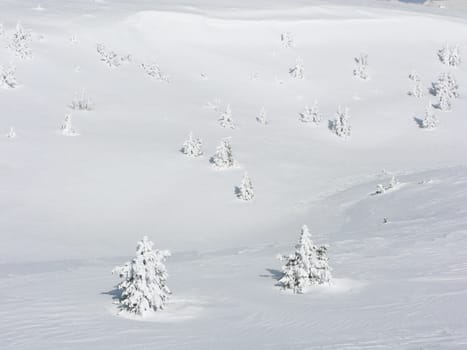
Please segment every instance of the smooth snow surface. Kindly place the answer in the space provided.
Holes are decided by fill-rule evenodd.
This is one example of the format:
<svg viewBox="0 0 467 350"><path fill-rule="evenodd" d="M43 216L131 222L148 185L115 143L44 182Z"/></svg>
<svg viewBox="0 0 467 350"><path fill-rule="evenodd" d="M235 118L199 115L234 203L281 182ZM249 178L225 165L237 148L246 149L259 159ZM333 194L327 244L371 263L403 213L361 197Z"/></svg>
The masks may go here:
<svg viewBox="0 0 467 350"><path fill-rule="evenodd" d="M6 135L13 124L16 138L0 137L0 349L292 349L467 349L467 13L458 12L452 18L442 9L375 1L226 1L150 1L74 0L20 1L0 1L0 20L5 32L0 38L0 67L15 63L19 87L0 89L0 135ZM118 313L114 302L117 279L109 271L133 257L136 244L144 235L174 255L167 260L168 282L173 293L166 309L144 319ZM291 253L303 224L309 225L315 244L330 244L329 254L334 280L332 287L312 287L304 295L292 295L276 286L281 266L275 255ZM449 112L435 111L440 124L432 131L419 128L414 118L423 118L430 95L428 89L442 72L451 72L457 79L460 95ZM19 59L7 46L17 22L32 33L32 59ZM230 137L237 167L216 172L209 160L222 139ZM349 107L351 135L341 139L327 128L339 106ZM457 69L442 65L436 52L447 43L460 46L464 61ZM203 156L188 158L179 150L190 131L203 140ZM255 198L247 202L238 200L234 190L246 171L254 182ZM318 100L323 123L300 123L299 114ZM368 80L352 76L359 55L368 54ZM407 76L416 69L425 93L420 99L408 95L414 84ZM71 113L78 137L66 137L59 131L65 115ZM90 110L71 110L70 104L83 90L92 102ZM217 120L230 104L236 129L221 128ZM301 56L305 79L293 79L288 72ZM383 194L373 195L378 184L388 184L393 174L400 183ZM293 32L293 46L288 48L281 43L281 33ZM255 119L263 106L267 112L267 126ZM101 61L110 50L117 54L116 60ZM96 52L97 43L105 45L105 54Z"/></svg>

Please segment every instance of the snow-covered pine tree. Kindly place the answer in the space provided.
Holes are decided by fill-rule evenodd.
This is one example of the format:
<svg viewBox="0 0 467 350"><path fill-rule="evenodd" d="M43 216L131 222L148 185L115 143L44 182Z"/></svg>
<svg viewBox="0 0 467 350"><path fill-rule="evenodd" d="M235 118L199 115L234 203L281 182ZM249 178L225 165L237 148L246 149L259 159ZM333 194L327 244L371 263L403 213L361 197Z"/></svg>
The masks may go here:
<svg viewBox="0 0 467 350"><path fill-rule="evenodd" d="M293 78L298 79L303 79L304 77L304 70L303 61L300 56L296 59L296 63L295 66L289 69L289 73Z"/></svg>
<svg viewBox="0 0 467 350"><path fill-rule="evenodd" d="M254 197L254 190L252 182L250 178L246 172L245 173L242 182L239 188L238 189L238 198L244 201L251 201Z"/></svg>
<svg viewBox="0 0 467 350"><path fill-rule="evenodd" d="M227 105L225 112L222 113L218 121L220 126L224 128L229 128L233 129L235 128L235 124L232 117L232 112L230 106L231 105Z"/></svg>
<svg viewBox="0 0 467 350"><path fill-rule="evenodd" d="M285 255L279 256L279 260L285 260L286 262L282 269L283 275L279 282L284 289L290 289L295 293L303 293L306 287L311 284L316 285L325 284L329 284L331 280L331 269L328 264L327 251L328 247L324 246L318 247L313 244L308 227L304 225L301 231L299 241L295 248L295 252L290 255Z"/></svg>
<svg viewBox="0 0 467 350"><path fill-rule="evenodd" d="M346 137L350 136L351 131L351 127L349 121L350 116L349 115L349 111L347 107L346 106L343 110L339 105L336 115L336 117L332 124L332 130L337 136L346 138Z"/></svg>
<svg viewBox="0 0 467 350"><path fill-rule="evenodd" d="M285 32L281 34L281 41L284 47L289 48L290 48L294 46L294 41L293 34L290 32Z"/></svg>
<svg viewBox="0 0 467 350"><path fill-rule="evenodd" d="M0 66L0 86L4 88L10 89L14 88L18 86L18 84L16 76L16 68L14 65L10 63L7 67Z"/></svg>
<svg viewBox="0 0 467 350"><path fill-rule="evenodd" d="M166 250L158 250L153 248L154 244L146 236L137 244L136 253L136 257L131 261L126 263L122 266L118 266L114 268L113 273L117 273L122 280L118 285L118 289L122 292L119 300L121 309L136 314L143 315L150 311L155 311L163 309L171 292L166 283L168 275L164 262L170 255L170 251Z"/></svg>
<svg viewBox="0 0 467 350"><path fill-rule="evenodd" d="M421 122L420 126L423 128L430 129L434 129L438 124L438 119L435 114L431 101L430 101L426 108L425 109L425 114L423 119Z"/></svg>
<svg viewBox="0 0 467 350"><path fill-rule="evenodd" d="M329 259L327 255L328 249L328 245L322 245L316 249L316 276L312 276L312 280L311 283L319 285L324 284L330 284L332 278L331 269L329 265Z"/></svg>
<svg viewBox="0 0 467 350"><path fill-rule="evenodd" d="M353 72L354 76L355 76L363 80L367 80L369 78L368 67L368 55L366 54L361 54L360 56L355 58L356 67Z"/></svg>
<svg viewBox="0 0 467 350"><path fill-rule="evenodd" d="M14 139L12 138L16 138L17 135L15 130L13 126L11 126L8 133L6 134L7 138Z"/></svg>
<svg viewBox="0 0 467 350"><path fill-rule="evenodd" d="M26 31L23 27L20 22L17 22L15 30L12 36L9 44L9 48L14 51L16 55L23 59L32 58L32 51L29 45L32 37L29 31Z"/></svg>
<svg viewBox="0 0 467 350"><path fill-rule="evenodd" d="M203 146L202 141L200 138L195 138L192 132L190 132L189 135L188 139L184 142L182 147L181 152L190 157L198 157L202 155L203 155L203 151L202 146Z"/></svg>
<svg viewBox="0 0 467 350"><path fill-rule="evenodd" d="M450 73L444 73L440 75L437 81L432 84L433 88L434 94L438 97L439 101L437 105L438 108L444 111L448 111L451 110L452 104L452 100L459 97L458 87L457 82L453 75Z"/></svg>
<svg viewBox="0 0 467 350"><path fill-rule="evenodd" d="M72 124L72 116L71 114L67 114L65 117L63 124L62 124L60 129L62 134L65 136L77 136L80 134L78 133L77 133Z"/></svg>
<svg viewBox="0 0 467 350"><path fill-rule="evenodd" d="M256 117L256 121L261 124L266 125L268 124L267 115L267 113L264 106L263 106L260 111L259 115Z"/></svg>
<svg viewBox="0 0 467 350"><path fill-rule="evenodd" d="M417 72L413 71L413 72L409 74L409 79L413 81L414 83L414 85L412 89L409 93L409 95L419 98L423 96L423 89L421 85L421 80L419 75Z"/></svg>
<svg viewBox="0 0 467 350"><path fill-rule="evenodd" d="M312 122L316 124L317 124L321 123L322 119L322 115L320 112L319 107L317 101L315 101L313 105L311 107L307 106L305 106L305 108L303 112L299 114L299 120L304 123L307 123Z"/></svg>
<svg viewBox="0 0 467 350"><path fill-rule="evenodd" d="M71 108L75 110L89 111L93 109L93 103L92 101L83 88L80 92L76 93L70 105Z"/></svg>
<svg viewBox="0 0 467 350"><path fill-rule="evenodd" d="M233 156L232 148L231 143L229 138L227 138L222 140L220 145L218 146L215 154L211 157L210 162L218 169L225 169L233 167L237 164Z"/></svg>
<svg viewBox="0 0 467 350"><path fill-rule="evenodd" d="M461 61L461 56L459 46L460 45L450 46L447 43L445 46L438 51L438 56L441 62L446 65L453 67L460 65Z"/></svg>

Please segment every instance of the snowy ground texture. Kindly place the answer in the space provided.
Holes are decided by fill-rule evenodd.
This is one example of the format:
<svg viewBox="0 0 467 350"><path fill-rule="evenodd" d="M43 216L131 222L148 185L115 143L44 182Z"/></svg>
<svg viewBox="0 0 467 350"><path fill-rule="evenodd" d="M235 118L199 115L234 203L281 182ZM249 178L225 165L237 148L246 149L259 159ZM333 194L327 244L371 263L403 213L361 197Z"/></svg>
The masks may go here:
<svg viewBox="0 0 467 350"><path fill-rule="evenodd" d="M0 350L47 349L467 349L467 62L454 69L440 63L436 53L444 44L459 45L467 61L467 13L459 10L383 1L245 1L128 1L118 0L29 1L0 1L0 66L16 65L18 88L0 88ZM173 251L167 265L172 296L166 309L142 320L119 315L114 302L116 279L111 268L130 259L141 236L148 235L159 248ZM282 265L275 255L292 251L303 223L309 225L316 244L328 244L334 279L333 286L311 288L306 294L294 295L276 287ZM427 90L442 72L450 72L458 79L460 95L450 112L435 111L440 123L434 130L420 129L413 118L422 118L428 100L437 101ZM237 168L225 171L215 170L208 161L223 137L231 137ZM7 47L18 19L31 34L32 59L21 59ZM327 129L339 105L350 108L352 134L344 140ZM204 157L188 158L179 151L190 130L204 141ZM254 183L255 199L242 203L234 194L246 170ZM301 123L298 114L317 100L324 118L320 126ZM353 77L354 57L368 53L369 80ZM99 43L119 55L119 67L110 67L101 61L95 45ZM91 111L71 110L70 103L84 89L93 103ZM424 96L419 99L408 95L414 83L407 76L415 69L420 75ZM236 129L220 128L217 120L229 103ZM64 136L59 128L70 112L77 137ZM394 174L400 183L385 194L373 195L378 184L386 184ZM304 63L304 79L293 79L289 73L299 55ZM286 49L279 39L284 32L293 32L294 46ZM255 121L264 106L269 122L266 126ZM150 77L149 65L158 64L161 74ZM11 125L16 129L16 138L5 137Z"/></svg>

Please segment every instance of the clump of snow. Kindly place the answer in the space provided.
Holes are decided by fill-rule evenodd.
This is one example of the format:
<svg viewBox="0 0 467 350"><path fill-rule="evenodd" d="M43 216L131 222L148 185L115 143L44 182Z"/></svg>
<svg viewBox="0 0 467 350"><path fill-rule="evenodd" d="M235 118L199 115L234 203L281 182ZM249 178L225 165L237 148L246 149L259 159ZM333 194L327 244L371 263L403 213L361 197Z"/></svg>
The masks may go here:
<svg viewBox="0 0 467 350"><path fill-rule="evenodd" d="M356 67L353 72L354 76L355 76L363 80L367 80L369 78L368 67L368 55L366 54L361 54L360 56L355 58Z"/></svg>
<svg viewBox="0 0 467 350"><path fill-rule="evenodd" d="M16 88L18 85L16 74L16 67L12 64L11 63L6 67L0 65L0 86L4 88L11 89Z"/></svg>
<svg viewBox="0 0 467 350"><path fill-rule="evenodd" d="M101 61L110 67L120 67L122 64L127 63L132 61L132 57L128 54L123 56L119 56L118 54L111 50L107 49L105 45L101 43L96 44L96 49Z"/></svg>
<svg viewBox="0 0 467 350"><path fill-rule="evenodd" d="M226 109L221 115L218 121L220 126L224 128L236 129L235 128L235 124L233 120L232 113L230 106L231 105L227 105Z"/></svg>
<svg viewBox="0 0 467 350"><path fill-rule="evenodd" d="M351 132L351 126L349 121L350 117L349 112L349 110L346 106L343 110L340 105L337 111L335 120L330 123L330 129L338 136L344 138L350 136Z"/></svg>
<svg viewBox="0 0 467 350"><path fill-rule="evenodd" d="M166 74L163 73L158 65L154 63L141 63L141 67L147 75L154 79L159 81L163 81L169 83L170 81L170 77Z"/></svg>
<svg viewBox="0 0 467 350"><path fill-rule="evenodd" d="M171 292L166 283L168 275L164 262L171 255L170 251L154 249L154 243L145 236L137 245L136 250L136 257L122 266L118 266L114 268L113 273L117 273L122 280L117 287L121 292L119 303L121 310L144 316L146 313L163 309Z"/></svg>
<svg viewBox="0 0 467 350"><path fill-rule="evenodd" d="M83 89L79 92L75 93L75 95L71 103L70 102L70 107L74 110L87 111L91 111L93 108L93 102L88 95L84 89Z"/></svg>
<svg viewBox="0 0 467 350"><path fill-rule="evenodd" d="M459 66L462 60L459 45L451 46L450 47L447 43L445 46L438 51L438 56L441 62L446 65L448 66L455 67Z"/></svg>
<svg viewBox="0 0 467 350"><path fill-rule="evenodd" d="M293 78L298 79L304 79L304 71L303 60L300 58L302 57L297 57L296 61L295 66L290 68L289 71L289 73Z"/></svg>
<svg viewBox="0 0 467 350"><path fill-rule="evenodd" d="M319 109L319 106L317 101L315 101L313 105L311 107L307 106L306 105L304 111L299 114L299 120L303 123L307 123L311 122L315 124L319 124L323 121L322 115Z"/></svg>
<svg viewBox="0 0 467 350"><path fill-rule="evenodd" d="M183 153L189 157L198 157L202 155L203 155L203 144L201 139L199 138L194 137L193 132L190 132L188 138L183 144L181 151Z"/></svg>
<svg viewBox="0 0 467 350"><path fill-rule="evenodd" d="M307 287L311 285L329 285L331 281L331 268L329 267L327 254L328 246L324 245L319 247L315 245L311 239L311 235L308 228L305 224L301 230L299 241L295 248L295 252L290 255L280 255L279 259L287 262L282 268L283 275L279 281L280 285L285 289L291 290L295 293L304 293Z"/></svg>
<svg viewBox="0 0 467 350"><path fill-rule="evenodd" d="M414 84L412 90L407 93L411 96L413 96L419 98L423 96L424 94L423 89L421 83L421 79L418 73L414 71L413 72L409 74L409 79L414 82Z"/></svg>
<svg viewBox="0 0 467 350"><path fill-rule="evenodd" d="M256 118L256 121L261 124L266 125L269 123L267 119L267 113L265 107L263 106L260 111L260 112Z"/></svg>
<svg viewBox="0 0 467 350"><path fill-rule="evenodd" d="M281 42L284 47L288 48L292 48L294 45L294 37L292 33L290 32L285 32L281 34Z"/></svg>
<svg viewBox="0 0 467 350"><path fill-rule="evenodd" d="M16 131L15 130L13 126L11 126L8 133L6 135L7 138L12 139L17 137Z"/></svg>
<svg viewBox="0 0 467 350"><path fill-rule="evenodd" d="M459 97L458 86L457 82L454 76L449 72L448 73L444 72L440 76L437 81L432 84L432 90L435 96L438 97L439 101L437 105L438 108L443 111L450 111L452 108L452 100Z"/></svg>
<svg viewBox="0 0 467 350"><path fill-rule="evenodd" d="M236 189L237 197L242 200L245 201L250 201L255 197L253 185L251 180L247 173L245 171L245 173L240 186Z"/></svg>
<svg viewBox="0 0 467 350"><path fill-rule="evenodd" d="M8 46L10 49L14 51L17 56L23 59L29 59L33 57L32 50L30 44L32 40L32 36L30 32L24 29L20 22L18 22L13 33Z"/></svg>
<svg viewBox="0 0 467 350"><path fill-rule="evenodd" d="M71 114L67 114L65 117L64 121L60 128L62 135L67 136L79 136L79 134L74 128L72 122L72 116Z"/></svg>
<svg viewBox="0 0 467 350"><path fill-rule="evenodd" d="M232 150L232 146L229 138L227 138L222 140L215 153L211 158L210 161L217 169L225 169L230 168L236 166L236 161L234 158Z"/></svg>

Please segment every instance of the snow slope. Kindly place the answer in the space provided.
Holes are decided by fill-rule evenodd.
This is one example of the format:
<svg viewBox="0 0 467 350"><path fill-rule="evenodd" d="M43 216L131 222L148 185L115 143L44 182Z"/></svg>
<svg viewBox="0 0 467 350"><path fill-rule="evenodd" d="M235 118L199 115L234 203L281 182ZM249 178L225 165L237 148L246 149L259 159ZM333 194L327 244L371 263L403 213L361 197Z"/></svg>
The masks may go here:
<svg viewBox="0 0 467 350"><path fill-rule="evenodd" d="M221 349L463 349L467 343L465 308L466 274L467 119L466 64L451 70L438 61L436 51L447 42L467 50L466 16L442 17L436 11L417 13L413 6L367 2L316 2L306 5L299 1L242 3L218 2L181 3L141 1L44 1L39 9L34 1L1 1L0 18L8 35L1 36L0 65L13 61L17 66L19 89L0 89L1 131L15 125L18 138L0 140L0 240L0 321L0 349L104 349L111 348ZM109 272L134 254L134 245L144 234L174 254L168 263L173 298L167 309L144 323L116 316L111 293L117 281ZM286 294L274 286L281 265L274 255L291 251L303 223L310 225L318 243L329 243L336 286L297 296ZM417 99L406 95L412 85L407 76L416 68L426 89L443 71L452 71L459 83L461 96L450 113L437 112L441 124L433 132L419 129L413 118L422 116L430 95ZM5 45L18 19L33 32L33 60L18 60ZM85 88L95 105L92 111L71 112L79 137L64 137L58 131L75 93ZM214 170L208 161L222 138L230 136L240 168L222 172ZM326 128L339 105L350 107L352 136L343 141ZM189 160L179 150L191 130L205 141L205 157ZM98 60L97 42L122 55L131 54L134 61L113 69ZM298 121L300 111L317 98L325 118L321 126L304 125ZM256 194L253 203L239 202L234 193L246 170L252 179ZM368 52L371 78L366 82L353 78L354 57ZM152 80L138 65L155 61L172 82ZM377 184L388 180L394 173L402 183L398 189L381 196L372 196ZM221 129L216 121L229 102L237 129ZM305 80L294 80L287 74L299 55L304 61ZM295 35L295 48L287 49L280 44L280 33L288 31ZM270 124L264 127L254 120L264 105ZM221 100L219 112L205 105Z"/></svg>

